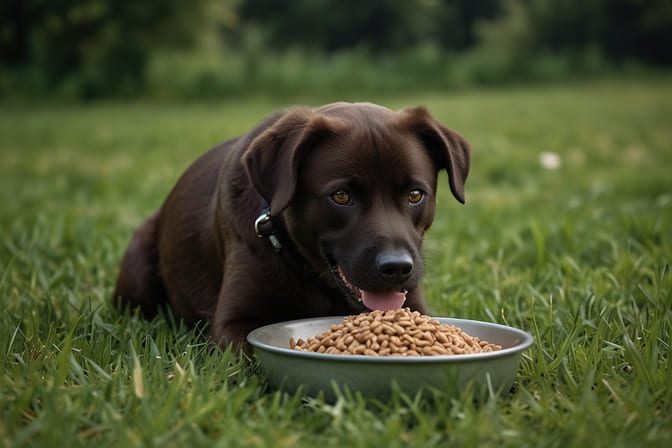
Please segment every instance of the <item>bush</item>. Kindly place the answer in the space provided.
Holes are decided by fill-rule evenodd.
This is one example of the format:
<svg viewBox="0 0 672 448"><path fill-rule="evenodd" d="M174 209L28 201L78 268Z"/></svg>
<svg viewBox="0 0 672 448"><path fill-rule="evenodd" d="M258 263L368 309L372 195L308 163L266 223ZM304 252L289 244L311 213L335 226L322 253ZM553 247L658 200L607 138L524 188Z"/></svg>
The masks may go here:
<svg viewBox="0 0 672 448"><path fill-rule="evenodd" d="M430 1L374 0L363 6L356 0L253 0L181 2L177 0L63 0L56 2L28 0L0 3L0 95L86 99L105 96L215 99L224 96L259 94L279 96L318 94L333 96L395 92L399 90L440 89L465 86L558 80L642 69L642 62L668 65L670 52L662 49L672 36L672 17L663 0L636 3L631 0L570 0L562 3L549 0L460 0Z"/></svg>
<svg viewBox="0 0 672 448"><path fill-rule="evenodd" d="M134 95L142 91L144 70L147 58L151 51L161 45L186 43L193 35L193 25L201 10L202 0L183 2L179 0L148 1L122 0L61 0L57 2L47 2L40 0L5 1L0 9L0 63L11 70L11 74L3 76L3 86L5 90L19 87L37 95L48 93L84 98L113 94Z"/></svg>

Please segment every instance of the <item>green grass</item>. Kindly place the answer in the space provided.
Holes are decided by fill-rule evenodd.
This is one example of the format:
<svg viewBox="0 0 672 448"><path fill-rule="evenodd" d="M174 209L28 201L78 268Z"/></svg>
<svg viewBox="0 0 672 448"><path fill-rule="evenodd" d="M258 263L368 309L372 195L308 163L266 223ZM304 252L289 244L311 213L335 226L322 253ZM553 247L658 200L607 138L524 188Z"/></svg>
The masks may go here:
<svg viewBox="0 0 672 448"><path fill-rule="evenodd" d="M395 395L388 404L346 395L333 405L271 390L257 368L211 348L199 332L161 318L151 321L116 312L107 304L119 260L134 227L158 206L186 165L209 146L248 129L264 115L283 105L263 100L184 105L107 103L84 106L0 105L0 445L65 446L404 446L668 446L672 440L672 275L668 269L672 252L672 81L659 80L645 83L611 81L543 88L426 94L365 98L393 107L423 102L444 122L467 136L474 146L473 169L468 180L466 207L452 200L442 177L438 218L426 242L427 271L424 286L434 314L501 322L529 330L537 340L522 361L514 392L476 404L467 390L459 399L438 395L431 400ZM537 160L541 151L557 152L563 163L557 171L543 169ZM328 98L311 98L308 102L318 104Z"/></svg>

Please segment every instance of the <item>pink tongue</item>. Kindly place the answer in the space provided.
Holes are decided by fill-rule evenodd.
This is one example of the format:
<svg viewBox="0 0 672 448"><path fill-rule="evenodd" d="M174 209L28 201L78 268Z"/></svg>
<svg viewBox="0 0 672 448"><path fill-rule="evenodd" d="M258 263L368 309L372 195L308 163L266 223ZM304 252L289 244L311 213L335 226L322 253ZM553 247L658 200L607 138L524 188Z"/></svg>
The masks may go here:
<svg viewBox="0 0 672 448"><path fill-rule="evenodd" d="M375 293L361 290L361 297L365 306L371 310L379 310L383 311L400 309L404 303L406 298L406 293L402 292L395 292Z"/></svg>

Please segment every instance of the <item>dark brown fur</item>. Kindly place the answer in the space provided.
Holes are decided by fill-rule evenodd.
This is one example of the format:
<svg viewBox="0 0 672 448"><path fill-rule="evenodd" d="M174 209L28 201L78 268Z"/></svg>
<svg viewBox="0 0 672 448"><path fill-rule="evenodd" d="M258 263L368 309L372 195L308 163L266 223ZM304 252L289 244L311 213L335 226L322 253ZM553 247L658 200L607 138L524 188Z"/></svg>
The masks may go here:
<svg viewBox="0 0 672 448"><path fill-rule="evenodd" d="M351 283L370 292L408 290L406 305L426 313L426 307L419 285L423 269L420 251L422 238L434 218L437 171L447 169L451 191L460 202L464 202L463 186L469 169L469 145L462 137L438 123L422 106L396 112L371 104L336 103L315 109L297 107L268 118L245 136L227 141L204 154L184 173L158 212L148 219L136 232L124 256L113 298L115 304L140 308L146 316L153 316L164 303L186 322L208 321L212 339L221 345L241 343L249 331L261 325L291 319L363 312L365 308L338 277L339 268ZM272 227L284 248L274 253L268 239L255 236L254 222L261 212L264 199L271 206ZM347 190L353 203L339 206L329 196L336 190ZM407 198L411 189L421 189L425 194L420 204L412 205Z"/></svg>

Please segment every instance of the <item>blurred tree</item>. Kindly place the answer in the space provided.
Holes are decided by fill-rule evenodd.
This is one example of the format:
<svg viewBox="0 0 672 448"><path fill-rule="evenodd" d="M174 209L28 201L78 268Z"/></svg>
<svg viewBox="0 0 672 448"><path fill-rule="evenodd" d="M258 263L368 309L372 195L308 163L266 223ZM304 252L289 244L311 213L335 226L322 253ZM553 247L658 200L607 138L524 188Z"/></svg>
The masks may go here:
<svg viewBox="0 0 672 448"><path fill-rule="evenodd" d="M672 0L502 0L504 14L489 23L481 24L479 35L491 44L500 45L509 41L511 49L520 53L540 51L557 52L569 51L578 53L587 49L598 49L612 60L632 59L663 65L672 64Z"/></svg>
<svg viewBox="0 0 672 448"><path fill-rule="evenodd" d="M150 51L160 45L185 43L194 35L195 19L199 16L203 1L157 0L10 0L0 3L0 62L3 66L35 71L46 88L67 84L81 96L93 96L110 93L132 93L141 87L144 66Z"/></svg>
<svg viewBox="0 0 672 448"><path fill-rule="evenodd" d="M337 50L359 46L364 46L375 52L400 49L415 45L432 37L439 24L435 19L441 4L433 0L288 0L284 1L266 0L246 0L241 3L239 11L242 20L248 23L257 24L265 30L268 44L274 48L285 48L293 46L307 47L313 50L331 52Z"/></svg>
<svg viewBox="0 0 672 448"><path fill-rule="evenodd" d="M511 28L511 22L507 17L513 10L517 17L517 34L522 26L528 29L527 47L520 50L579 51L596 46L612 59L633 58L666 65L672 61L672 0L381 0L241 0L238 8L242 26L255 24L265 32L267 45L276 49L294 46L328 52L362 45L374 52L393 51L430 41L440 44L445 49L461 51L470 49L479 43L479 24L490 21L490 28L496 27L499 21L504 28ZM491 33L507 40L505 30Z"/></svg>
<svg viewBox="0 0 672 448"><path fill-rule="evenodd" d="M366 58L372 56L392 64L409 56L425 69L416 70L423 77L442 77L450 53L450 67L457 68L458 76L495 81L520 75L515 67L546 57L546 71L565 65L558 73L573 73L575 61L592 60L595 66L613 67L613 61L630 59L663 65L672 65L672 0L280 0L1 0L0 5L0 93L23 89L36 95L58 91L85 98L104 95L141 93L150 56L160 57L164 46L181 46L198 41L200 56L182 64L180 71L196 72L211 61L237 58L245 76L241 85L248 86L259 67L275 51L283 61L301 61L308 53L313 61L329 61L319 54L339 52L348 61L348 54ZM211 70L206 77L191 76L199 86L202 79L217 79L219 75ZM164 79L174 76L168 63Z"/></svg>
<svg viewBox="0 0 672 448"><path fill-rule="evenodd" d="M440 0L440 7L433 19L438 23L436 35L439 42L444 48L455 50L464 50L472 47L478 43L478 36L476 32L476 24L480 21L494 18L500 15L502 11L500 0Z"/></svg>

